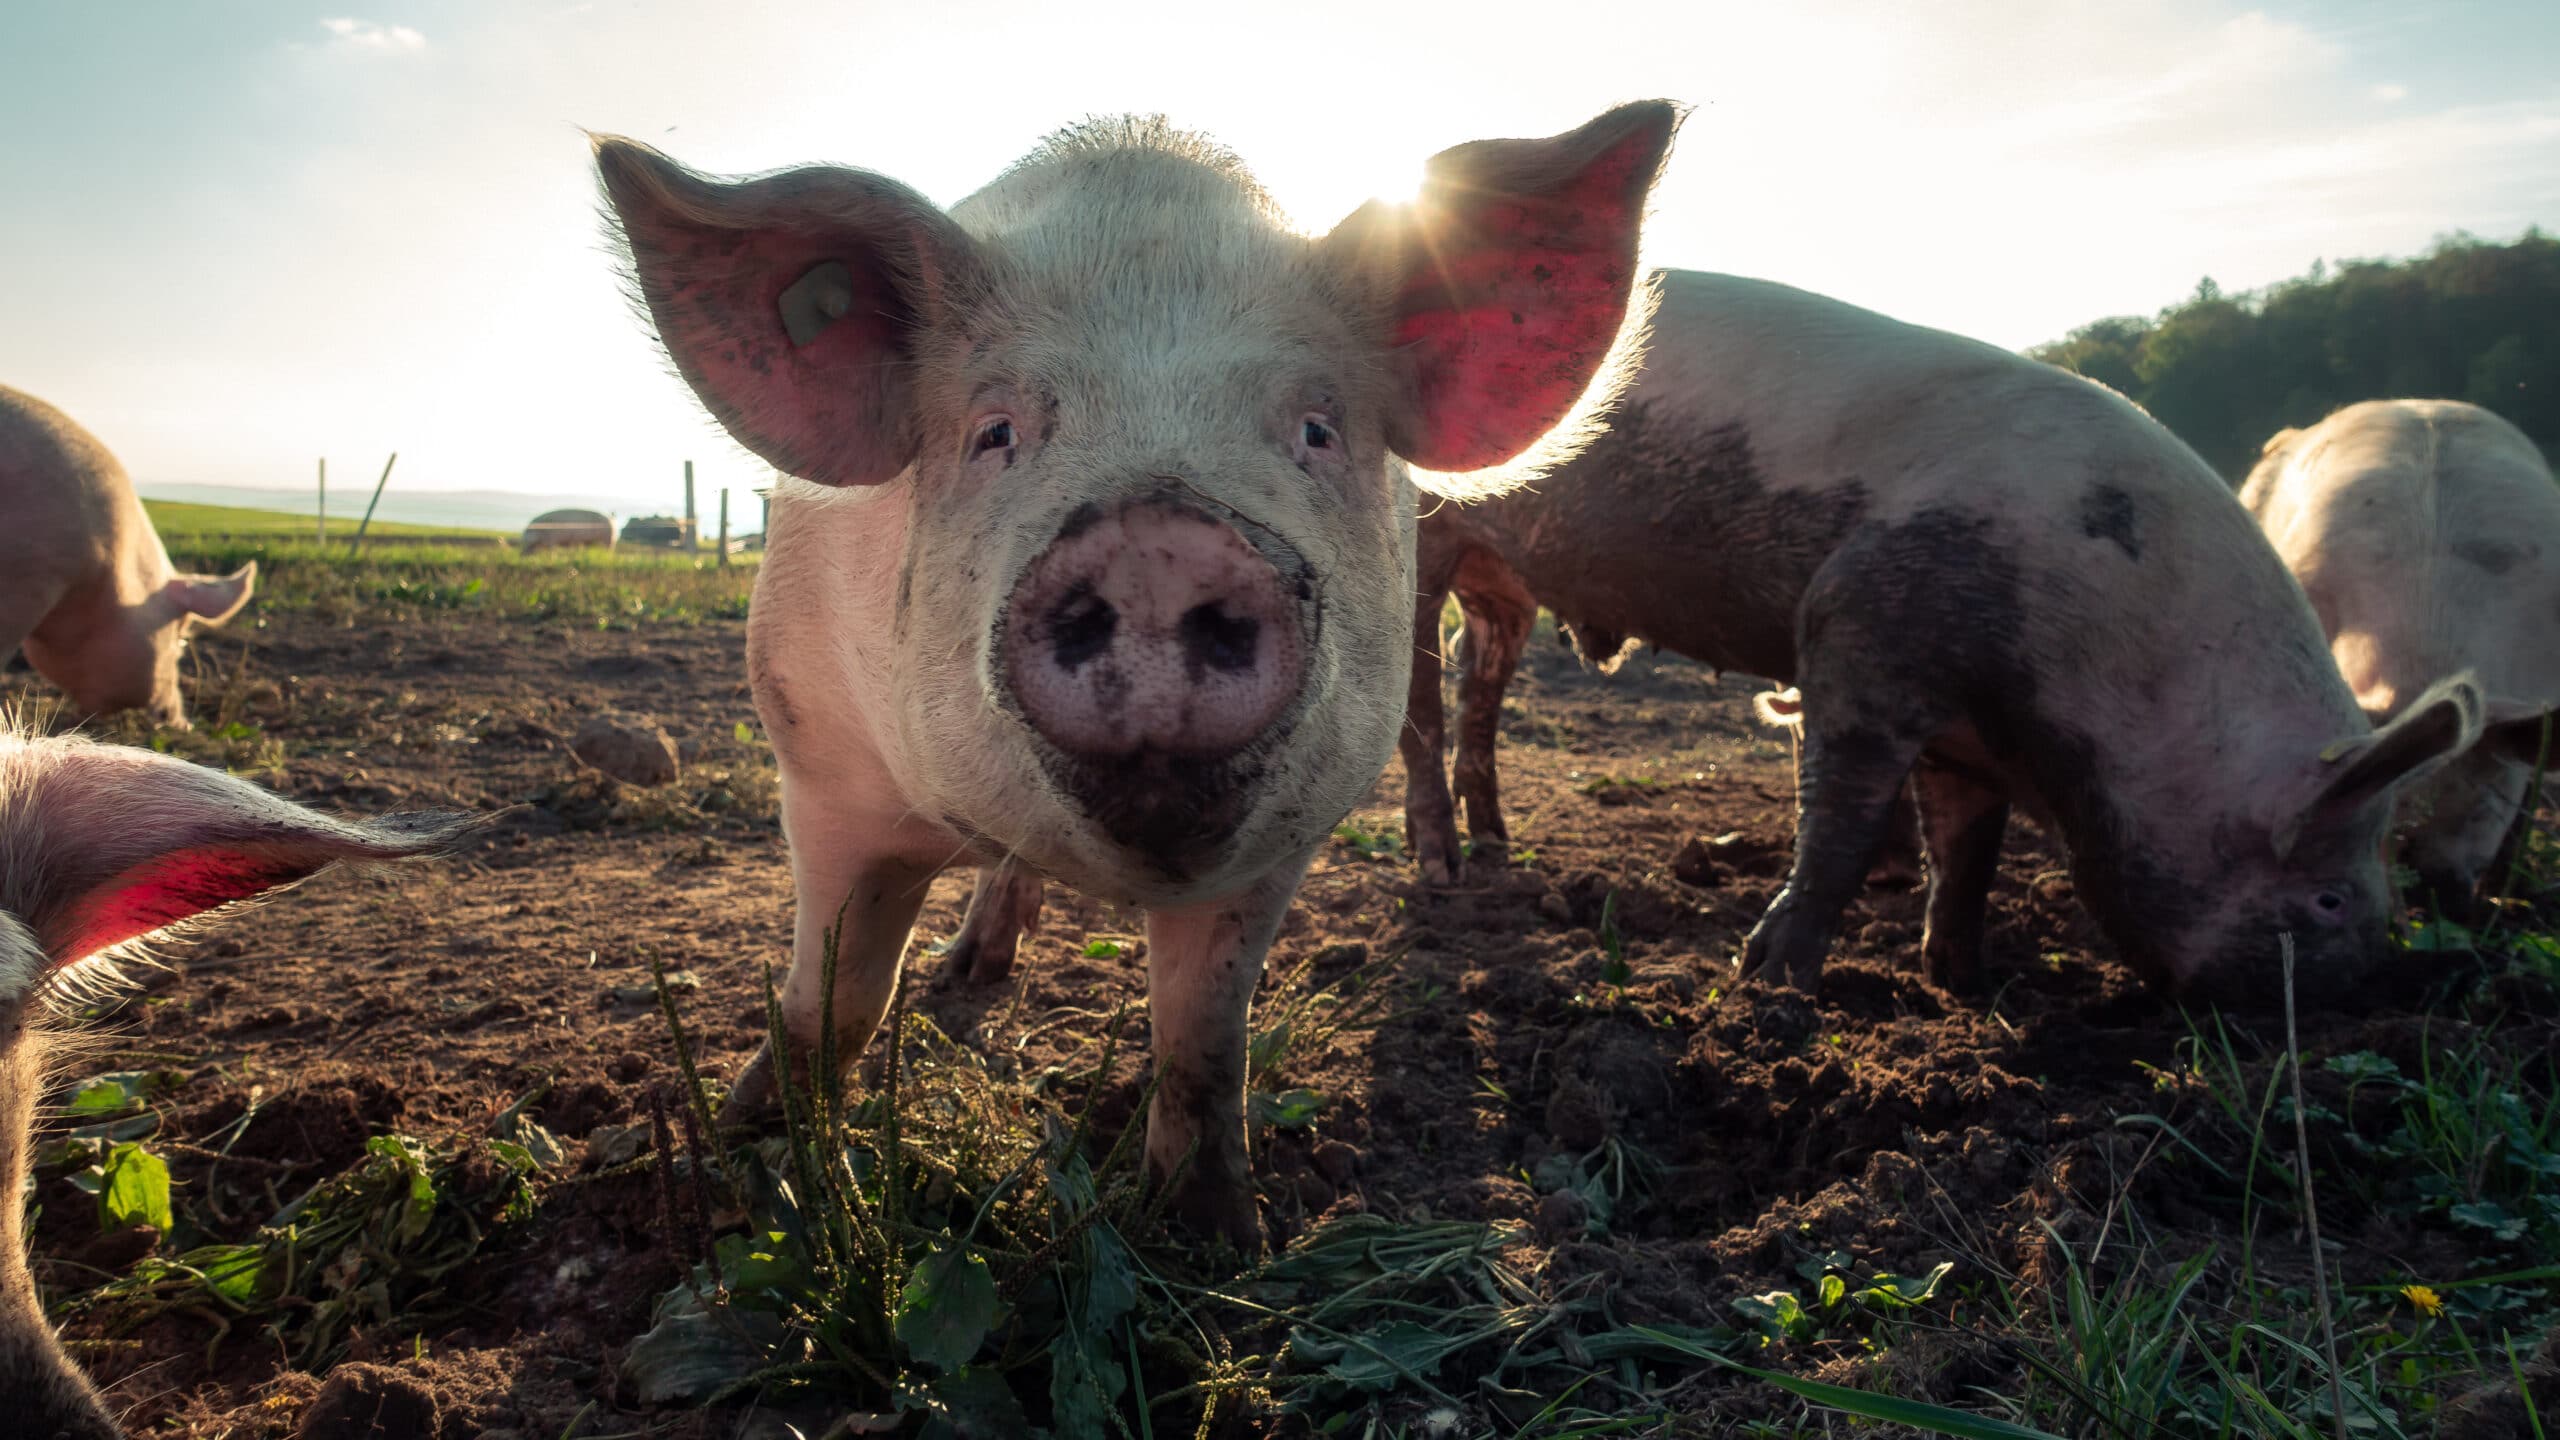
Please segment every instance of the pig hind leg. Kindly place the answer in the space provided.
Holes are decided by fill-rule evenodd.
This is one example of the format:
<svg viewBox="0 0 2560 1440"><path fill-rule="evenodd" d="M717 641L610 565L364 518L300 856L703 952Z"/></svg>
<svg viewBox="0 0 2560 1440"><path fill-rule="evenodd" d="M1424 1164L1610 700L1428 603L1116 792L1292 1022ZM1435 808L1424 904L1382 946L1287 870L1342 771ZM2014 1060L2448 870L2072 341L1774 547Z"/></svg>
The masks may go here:
<svg viewBox="0 0 2560 1440"><path fill-rule="evenodd" d="M939 868L880 853L866 838L888 827L794 802L798 793L786 784L783 812L795 887L794 950L781 998L795 1084L817 1073L830 1019L835 1069L847 1068L867 1044L894 996L905 949L931 881ZM777 1097L775 1058L769 1041L741 1073L724 1109L728 1118L748 1118L772 1105ZM832 990L827 989L829 945L833 944Z"/></svg>
<svg viewBox="0 0 2560 1440"><path fill-rule="evenodd" d="M1979 986L1982 938L1989 887L1995 875L2010 808L2004 793L1953 767L1924 759L1914 772L1913 787L1919 798L1923 842L1927 853L1929 885L1922 949L1923 972L1931 983L1951 989L1969 990Z"/></svg>
<svg viewBox="0 0 2560 1440"><path fill-rule="evenodd" d="M1808 687L1808 712L1795 856L1786 884L1745 943L1742 973L1813 991L1844 909L1859 894L1882 839L1897 796L1924 740L1854 723L1826 728Z"/></svg>
<svg viewBox="0 0 2560 1440"><path fill-rule="evenodd" d="M1467 620L1460 655L1460 698L1457 748L1451 771L1456 801L1465 808L1472 857L1482 857L1497 865L1508 863L1509 835L1500 808L1496 757L1502 699L1534 625L1537 603L1512 570L1490 555L1479 552L1460 565L1454 587Z"/></svg>
<svg viewBox="0 0 2560 1440"><path fill-rule="evenodd" d="M1399 752L1406 771L1405 824L1425 885L1449 885L1457 882L1461 868L1455 826L1455 809L1444 768L1443 656L1439 621L1458 557L1438 544L1434 526L1425 525L1418 559L1419 583L1413 617L1413 648L1406 717L1399 733Z"/></svg>
<svg viewBox="0 0 2560 1440"><path fill-rule="evenodd" d="M1849 546L1834 555L1809 588L1799 613L1798 646L1803 738L1796 852L1786 885L1745 942L1743 972L1814 990L1843 910L1861 892L1911 771L1930 739L1947 727L1956 710L1938 680L1954 672L1942 656L1928 655L1928 640L1960 641L1960 637L1916 635L1899 620L1905 596L1929 578L1901 573L1889 559Z"/></svg>
<svg viewBox="0 0 2560 1440"><path fill-rule="evenodd" d="M1922 821L1917 811L1913 788L1908 787L1897 794L1881 851L1867 878L1869 884L1880 888L1907 889L1924 879Z"/></svg>
<svg viewBox="0 0 2560 1440"><path fill-rule="evenodd" d="M1022 936L1036 930L1046 884L1039 876L1010 863L982 867L977 874L969 906L958 934L944 952L944 960L935 982L938 987L996 985L1009 977Z"/></svg>

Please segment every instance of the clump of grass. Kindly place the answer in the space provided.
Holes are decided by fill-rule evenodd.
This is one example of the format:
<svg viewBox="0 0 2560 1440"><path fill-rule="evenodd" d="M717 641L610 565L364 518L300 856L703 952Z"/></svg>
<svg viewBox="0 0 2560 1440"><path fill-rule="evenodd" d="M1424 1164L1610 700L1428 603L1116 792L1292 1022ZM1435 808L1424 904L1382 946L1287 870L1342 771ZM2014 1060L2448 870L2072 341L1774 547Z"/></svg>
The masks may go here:
<svg viewBox="0 0 2560 1440"><path fill-rule="evenodd" d="M1335 827L1331 835L1335 845L1367 861L1395 861L1405 853L1405 841L1401 831L1392 825L1366 821L1355 815Z"/></svg>
<svg viewBox="0 0 2560 1440"><path fill-rule="evenodd" d="M923 1420L936 1431L1088 1437L1200 1433L1223 1420L1335 1433L1488 1433L1558 1436L1618 1433L1640 1416L1669 1417L1668 1387L1701 1365L1682 1345L1746 1354L1760 1343L1749 1329L1634 1331L1613 1317L1610 1298L1583 1286L1564 1294L1525 1275L1508 1257L1529 1238L1520 1227L1349 1214L1314 1228L1280 1255L1234 1276L1166 1230L1138 1155L1146 1095L1116 1137L1099 1132L1097 1102L1122 1092L1124 1015L1114 1017L1085 1058L1028 1077L1000 1068L893 1004L879 1086L858 1100L806 1082L784 1086L780 1134L709 1146L712 1094L697 1081L670 996L666 1007L690 1089L671 1107L691 1133L679 1148L672 1119L660 1122L660 1186L672 1231L694 1260L683 1282L665 1295L625 1369L640 1399L710 1403L754 1394L828 1398L885 1427ZM1291 1082L1336 1039L1393 1014L1395 961L1350 945L1317 952L1281 978L1250 1044L1254 1124L1288 1129L1318 1122L1323 1097ZM1655 1172L1640 1155L1592 1155L1590 1185L1630 1201ZM834 1057L823 1055L777 1075L830 1074ZM789 1054L777 1006L768 1000L769 1038ZM745 1223L714 1237L714 1216L734 1207ZM1423 1425L1437 1411L1464 1417L1459 1431Z"/></svg>
<svg viewBox="0 0 2560 1440"><path fill-rule="evenodd" d="M342 1353L353 1330L414 1333L460 1312L461 1302L446 1291L447 1277L490 1251L536 1211L541 1179L562 1166L566 1155L556 1139L524 1113L539 1092L513 1105L486 1134L431 1143L400 1134L375 1135L354 1165L315 1184L241 1242L199 1244L173 1255L147 1255L124 1275L62 1302L64 1313L98 1312L117 1330L172 1311L211 1319L218 1339L243 1324L257 1326L303 1366L322 1366ZM170 1231L181 1222L168 1207L166 1169L159 1168L157 1213L147 1207L124 1218ZM109 1141L104 1179L111 1190L131 1143ZM89 1139L77 1131L50 1160L78 1164Z"/></svg>

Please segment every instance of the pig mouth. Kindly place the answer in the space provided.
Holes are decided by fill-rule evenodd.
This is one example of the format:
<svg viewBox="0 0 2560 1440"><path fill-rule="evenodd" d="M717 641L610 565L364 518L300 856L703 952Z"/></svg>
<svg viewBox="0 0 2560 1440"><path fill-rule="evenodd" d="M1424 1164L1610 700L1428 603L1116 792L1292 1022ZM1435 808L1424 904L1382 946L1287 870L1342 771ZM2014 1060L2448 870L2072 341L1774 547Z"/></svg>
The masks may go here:
<svg viewBox="0 0 2560 1440"><path fill-rule="evenodd" d="M1116 845L1136 856L1167 880L1180 882L1217 866L1251 813L1264 771L1260 762L1240 756L1207 759L1150 749L1118 757L1062 757L1049 768L1079 810Z"/></svg>

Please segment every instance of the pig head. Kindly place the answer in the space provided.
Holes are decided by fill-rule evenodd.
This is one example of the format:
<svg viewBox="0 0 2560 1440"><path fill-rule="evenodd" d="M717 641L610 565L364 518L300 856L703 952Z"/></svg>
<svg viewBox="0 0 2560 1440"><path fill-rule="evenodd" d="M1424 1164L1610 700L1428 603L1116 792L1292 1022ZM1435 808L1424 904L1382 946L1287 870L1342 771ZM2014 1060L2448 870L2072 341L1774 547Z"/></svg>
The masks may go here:
<svg viewBox="0 0 2560 1440"><path fill-rule="evenodd" d="M0 656L21 648L31 666L65 691L79 714L96 716L137 708L159 723L183 729L185 722L178 658L197 629L224 624L246 604L255 586L255 561L224 577L177 573L123 468L101 442L54 407L23 393L0 386L0 506L11 522L0 533Z"/></svg>
<svg viewBox="0 0 2560 1440"><path fill-rule="evenodd" d="M0 1197L0 1404L12 1434L92 1440L119 1434L96 1391L66 1357L47 1322L27 1262L22 1195L35 1105L45 1078L45 1018L67 977L100 965L122 948L212 909L293 883L336 863L402 860L450 850L478 823L466 815L417 814L344 822L302 808L230 776L141 750L25 736L0 728Z"/></svg>
<svg viewBox="0 0 2560 1440"><path fill-rule="evenodd" d="M823 167L731 183L705 179L630 141L600 140L596 158L647 310L678 369L729 432L784 473L750 620L749 673L780 763L801 920L785 1008L796 1036L814 1037L827 1004L849 1055L877 1023L924 883L945 864L1008 860L1189 929L1152 956L1188 979L1154 978L1159 1051L1197 1041L1222 1057L1199 1076L1173 1058L1166 1087L1176 1108L1241 1089L1241 997L1193 1006L1164 987L1249 988L1306 857L1374 782L1395 743L1410 642L1415 482L1512 463L1605 402L1631 356L1640 214L1679 117L1670 105L1645 102L1553 139L1475 142L1436 156L1413 206L1367 205L1320 238L1296 232L1232 155L1156 120L1104 120L1063 133L947 214L893 180ZM1231 1236L1251 1230L1239 1140L1207 1142ZM824 931L842 921L846 991L823 1003L815 988ZM1159 1105L1150 1150L1195 1139Z"/></svg>

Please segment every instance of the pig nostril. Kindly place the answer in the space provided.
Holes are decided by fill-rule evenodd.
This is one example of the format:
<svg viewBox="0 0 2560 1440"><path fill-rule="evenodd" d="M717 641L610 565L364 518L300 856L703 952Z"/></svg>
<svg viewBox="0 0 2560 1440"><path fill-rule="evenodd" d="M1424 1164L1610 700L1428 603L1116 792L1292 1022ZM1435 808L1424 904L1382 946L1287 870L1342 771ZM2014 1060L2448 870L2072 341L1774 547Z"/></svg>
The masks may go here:
<svg viewBox="0 0 2560 1440"><path fill-rule="evenodd" d="M1184 614L1179 623L1183 653L1189 662L1231 674L1253 667L1261 622L1253 618L1229 616L1217 602L1196 605Z"/></svg>
<svg viewBox="0 0 2560 1440"><path fill-rule="evenodd" d="M1071 671L1103 653L1109 646L1117 627L1118 613L1110 603L1096 594L1089 583L1078 583L1049 612L1048 625L1054 660L1060 668Z"/></svg>

